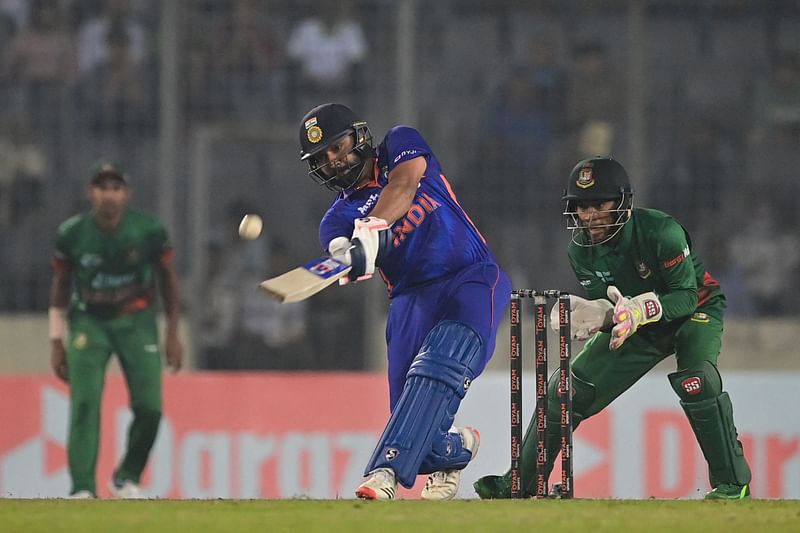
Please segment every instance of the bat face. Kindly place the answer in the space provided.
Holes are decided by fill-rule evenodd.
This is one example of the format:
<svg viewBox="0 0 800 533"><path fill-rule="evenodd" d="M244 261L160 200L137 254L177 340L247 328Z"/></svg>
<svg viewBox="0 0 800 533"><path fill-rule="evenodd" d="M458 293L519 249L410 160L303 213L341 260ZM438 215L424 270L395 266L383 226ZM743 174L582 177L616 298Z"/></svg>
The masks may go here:
<svg viewBox="0 0 800 533"><path fill-rule="evenodd" d="M351 266L330 257L326 256L309 262L286 273L276 277L263 281L259 286L266 294L278 300L282 303L289 303L303 300L317 293L349 273Z"/></svg>

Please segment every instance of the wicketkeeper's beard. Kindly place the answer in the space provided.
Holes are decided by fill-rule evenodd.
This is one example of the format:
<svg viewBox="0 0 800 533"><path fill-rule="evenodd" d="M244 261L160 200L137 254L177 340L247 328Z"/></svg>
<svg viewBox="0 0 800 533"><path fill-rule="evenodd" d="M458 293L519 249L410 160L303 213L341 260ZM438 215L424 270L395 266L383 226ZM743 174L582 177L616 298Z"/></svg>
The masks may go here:
<svg viewBox="0 0 800 533"><path fill-rule="evenodd" d="M607 238L611 230L611 227L604 225L599 225L591 226L591 221L585 223L581 222L581 227L587 242L591 244L598 244Z"/></svg>

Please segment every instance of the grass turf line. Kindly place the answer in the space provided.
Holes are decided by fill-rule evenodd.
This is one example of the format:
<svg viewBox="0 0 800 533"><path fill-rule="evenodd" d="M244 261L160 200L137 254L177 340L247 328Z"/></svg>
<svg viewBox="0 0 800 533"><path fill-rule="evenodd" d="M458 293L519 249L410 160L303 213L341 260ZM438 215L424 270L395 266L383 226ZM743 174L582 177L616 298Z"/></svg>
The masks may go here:
<svg viewBox="0 0 800 533"><path fill-rule="evenodd" d="M798 531L800 527L800 500L753 500L741 502L711 502L691 500L609 500L535 501L531 500L497 501L464 500L433 502L407 500L390 502L366 502L355 500L157 500L135 501L103 500L24 500L0 499L0 530L14 532L50 532L69 531L122 533L128 531L155 533L161 531L198 532L225 531L289 531L343 533L364 531L386 533L397 531L500 531L512 527L530 529L549 533L563 531L616 532L620 531L675 532Z"/></svg>

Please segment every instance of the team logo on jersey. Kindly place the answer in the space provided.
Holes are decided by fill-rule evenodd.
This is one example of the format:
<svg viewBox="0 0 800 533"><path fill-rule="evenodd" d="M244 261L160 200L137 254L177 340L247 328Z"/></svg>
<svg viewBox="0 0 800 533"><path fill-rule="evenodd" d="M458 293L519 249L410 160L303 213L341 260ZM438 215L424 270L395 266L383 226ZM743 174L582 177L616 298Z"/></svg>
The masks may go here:
<svg viewBox="0 0 800 533"><path fill-rule="evenodd" d="M307 129L307 137L310 143L317 143L321 141L323 137L323 133L322 129L318 126L314 125Z"/></svg>
<svg viewBox="0 0 800 533"><path fill-rule="evenodd" d="M651 269L640 259L635 262L635 268L637 273L641 279L647 279L652 273Z"/></svg>
<svg viewBox="0 0 800 533"><path fill-rule="evenodd" d="M691 316L690 320L695 322L702 323L709 323L710 319L708 315L705 313L700 312L696 312Z"/></svg>
<svg viewBox="0 0 800 533"><path fill-rule="evenodd" d="M102 259L100 255L96 254L83 254L79 261L82 267L89 268L99 267L102 263Z"/></svg>
<svg viewBox="0 0 800 533"><path fill-rule="evenodd" d="M86 348L88 344L88 336L84 333L78 333L74 338L72 343L74 348L78 350L82 350Z"/></svg>
<svg viewBox="0 0 800 533"><path fill-rule="evenodd" d="M578 176L576 183L577 187L584 189L591 187L595 185L595 181L592 167L584 167L579 171Z"/></svg>

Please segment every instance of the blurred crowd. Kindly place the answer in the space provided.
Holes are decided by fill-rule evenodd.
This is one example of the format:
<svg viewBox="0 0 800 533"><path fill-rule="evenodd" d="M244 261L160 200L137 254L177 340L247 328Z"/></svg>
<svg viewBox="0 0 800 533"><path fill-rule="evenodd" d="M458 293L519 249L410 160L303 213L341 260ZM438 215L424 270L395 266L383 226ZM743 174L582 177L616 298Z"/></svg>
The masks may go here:
<svg viewBox="0 0 800 533"><path fill-rule="evenodd" d="M564 248L568 239L561 217L561 191L572 164L583 157L607 153L624 162L639 155L636 204L670 211L689 229L708 266L728 293L731 314L741 316L798 315L800 256L796 242L800 221L793 204L800 196L795 161L800 144L800 8L796 2L651 2L645 13L647 48L644 73L632 75L628 11L620 2L531 2L444 0L431 5L416 2L413 45L415 124L434 145L461 199L518 285L576 288L565 267ZM131 173L136 205L155 211L158 193L158 149L164 138L164 72L177 70L177 145L187 145L201 125L220 124L292 132L305 110L322 101L342 101L364 113L377 136L393 123L411 120L395 113L400 14L394 3L376 0L342 0L335 2L236 0L184 0L174 4L176 28L164 23L169 7L155 0L0 0L0 151L0 311L41 311L47 308L49 261L56 224L81 207L89 164L101 155L123 161ZM238 274L253 280L303 259L281 235L267 235L259 257L243 258L227 226L223 237L210 239L206 275L218 302L196 311L198 323L204 323L207 367L360 367L359 354L334 362L317 361L305 342L333 343L337 327L359 323L358 304L343 308L322 296L312 305L285 310L233 294ZM294 194L304 195L313 187L292 151L281 154L293 176L256 165L256 178L301 182ZM231 339L246 339L283 355L251 361L224 362ZM180 244L189 238L188 205L180 203L173 231L185 271L192 260ZM210 154L217 168L237 168L243 147L226 146ZM191 152L179 153L178 197L191 194ZM212 224L233 226L244 208L226 201ZM644 121L644 154L632 153L634 123ZM177 57L167 66L163 45L177 31ZM644 94L644 116L631 116L631 102ZM258 315L265 319L249 325L234 317ZM322 211L300 215L309 226ZM348 314L337 325L330 311Z"/></svg>

